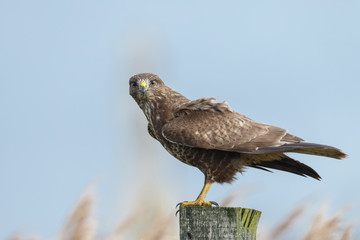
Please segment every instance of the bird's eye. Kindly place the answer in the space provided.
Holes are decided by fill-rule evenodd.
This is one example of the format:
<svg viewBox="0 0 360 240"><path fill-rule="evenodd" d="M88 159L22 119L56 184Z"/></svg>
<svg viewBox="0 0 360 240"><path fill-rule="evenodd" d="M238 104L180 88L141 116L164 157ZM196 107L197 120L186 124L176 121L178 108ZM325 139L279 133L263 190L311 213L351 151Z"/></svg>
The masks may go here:
<svg viewBox="0 0 360 240"><path fill-rule="evenodd" d="M157 80L151 80L150 82L150 86L155 86L157 82L155 81Z"/></svg>
<svg viewBox="0 0 360 240"><path fill-rule="evenodd" d="M130 86L133 88L137 87L137 83L136 82L132 82L131 81Z"/></svg>

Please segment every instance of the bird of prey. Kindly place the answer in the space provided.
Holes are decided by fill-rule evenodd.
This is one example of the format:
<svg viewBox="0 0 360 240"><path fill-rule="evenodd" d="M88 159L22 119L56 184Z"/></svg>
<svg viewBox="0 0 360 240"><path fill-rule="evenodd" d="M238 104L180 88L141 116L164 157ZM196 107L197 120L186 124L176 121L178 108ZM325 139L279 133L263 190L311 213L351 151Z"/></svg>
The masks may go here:
<svg viewBox="0 0 360 240"><path fill-rule="evenodd" d="M286 155L287 152L291 152L322 156L341 159L347 155L335 147L307 142L300 138L290 134L284 129L254 121L247 117L230 109L226 102L217 103L214 98L203 98L195 100L190 100L167 86L157 75L150 73L143 73L132 76L129 81L129 90L131 95L143 111L148 121L148 131L151 136L160 142L165 149L173 156L184 163L197 167L205 176L205 183L199 195L195 201L183 202L182 206L212 206L212 202L206 202L205 198L210 188L213 183L228 183L235 179L235 173L242 172L247 166L263 170L276 169L304 176L308 176L320 180L320 175L310 167Z"/></svg>

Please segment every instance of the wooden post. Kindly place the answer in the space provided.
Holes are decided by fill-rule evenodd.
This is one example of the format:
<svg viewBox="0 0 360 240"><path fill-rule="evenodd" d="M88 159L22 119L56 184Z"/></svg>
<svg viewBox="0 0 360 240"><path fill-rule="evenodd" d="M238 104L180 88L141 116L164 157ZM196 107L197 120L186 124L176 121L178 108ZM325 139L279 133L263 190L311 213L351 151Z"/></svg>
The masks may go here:
<svg viewBox="0 0 360 240"><path fill-rule="evenodd" d="M208 240L212 239L214 240L223 239L250 240L255 240L257 227L261 214L261 212L256 210L243 208L219 207L184 206L181 206L179 211L180 221L180 240Z"/></svg>

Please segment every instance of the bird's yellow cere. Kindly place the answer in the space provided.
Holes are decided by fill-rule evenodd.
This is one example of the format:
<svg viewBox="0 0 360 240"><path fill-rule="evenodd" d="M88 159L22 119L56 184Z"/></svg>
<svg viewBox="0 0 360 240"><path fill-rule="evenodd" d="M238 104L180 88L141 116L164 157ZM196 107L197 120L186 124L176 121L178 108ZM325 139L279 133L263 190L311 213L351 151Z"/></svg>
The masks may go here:
<svg viewBox="0 0 360 240"><path fill-rule="evenodd" d="M144 87L147 88L147 83L144 81L142 81L140 85L140 88Z"/></svg>

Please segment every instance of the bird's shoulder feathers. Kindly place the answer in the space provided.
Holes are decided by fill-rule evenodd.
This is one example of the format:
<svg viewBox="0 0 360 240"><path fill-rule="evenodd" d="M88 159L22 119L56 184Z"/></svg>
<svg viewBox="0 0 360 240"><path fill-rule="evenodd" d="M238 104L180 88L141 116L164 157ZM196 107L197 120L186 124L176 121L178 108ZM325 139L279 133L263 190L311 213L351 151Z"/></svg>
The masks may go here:
<svg viewBox="0 0 360 240"><path fill-rule="evenodd" d="M256 122L230 109L226 103L216 103L214 98L204 98L189 102L178 107L174 113L174 118L165 124L162 128L162 136L169 141L188 146L193 147L209 149L215 149L227 151L248 152L252 152L265 147L274 147L282 145L284 137L289 142L298 142L303 140L294 136L287 134L287 130L261 123Z"/></svg>

